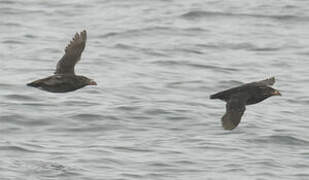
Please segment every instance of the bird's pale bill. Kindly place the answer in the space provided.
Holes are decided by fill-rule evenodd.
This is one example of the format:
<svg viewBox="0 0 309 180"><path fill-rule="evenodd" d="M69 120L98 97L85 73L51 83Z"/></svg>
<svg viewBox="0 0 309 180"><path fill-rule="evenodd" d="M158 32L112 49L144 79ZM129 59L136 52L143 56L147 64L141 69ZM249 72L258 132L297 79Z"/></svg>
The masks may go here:
<svg viewBox="0 0 309 180"><path fill-rule="evenodd" d="M281 93L277 90L275 90L272 94L272 95L276 95L281 96Z"/></svg>
<svg viewBox="0 0 309 180"><path fill-rule="evenodd" d="M97 85L97 84L94 80L90 80L89 85Z"/></svg>

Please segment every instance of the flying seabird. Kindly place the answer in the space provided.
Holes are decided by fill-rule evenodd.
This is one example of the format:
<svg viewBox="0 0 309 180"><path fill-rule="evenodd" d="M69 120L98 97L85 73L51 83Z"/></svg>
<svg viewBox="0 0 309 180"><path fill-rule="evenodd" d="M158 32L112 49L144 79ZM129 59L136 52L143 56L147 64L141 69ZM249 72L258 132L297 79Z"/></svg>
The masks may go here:
<svg viewBox="0 0 309 180"><path fill-rule="evenodd" d="M273 77L271 78L255 82L248 83L243 85L219 92L210 96L210 99L218 99L222 100L226 102L226 112L221 119L222 124L223 128L227 130L231 130L235 128L240 122L242 116L245 110L245 106L258 103L272 96L276 96L277 95L281 96L281 93L277 90L271 87L275 82L275 78Z"/></svg>
<svg viewBox="0 0 309 180"><path fill-rule="evenodd" d="M80 59L83 51L85 47L87 38L87 34L85 30L76 34L65 49L65 53L62 58L58 61L54 75L50 76L46 78L40 79L27 84L29 86L35 87L51 92L68 92L73 91L88 85L98 85L95 81L84 76L78 75L75 74L74 68L76 64Z"/></svg>

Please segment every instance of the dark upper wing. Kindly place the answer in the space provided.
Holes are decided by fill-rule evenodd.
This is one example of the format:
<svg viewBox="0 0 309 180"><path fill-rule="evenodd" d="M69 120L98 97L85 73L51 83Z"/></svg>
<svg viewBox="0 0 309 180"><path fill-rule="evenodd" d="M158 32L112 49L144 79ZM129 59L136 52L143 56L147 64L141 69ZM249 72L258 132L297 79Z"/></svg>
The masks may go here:
<svg viewBox="0 0 309 180"><path fill-rule="evenodd" d="M224 91L219 92L210 96L210 99L221 99L225 101L227 101L229 100L231 95L234 94L239 93L247 87L254 86L270 86L274 84L275 82L275 78L273 77L259 81L248 83L246 83L240 86L229 89L228 89Z"/></svg>
<svg viewBox="0 0 309 180"><path fill-rule="evenodd" d="M65 49L65 53L63 57L61 58L57 64L55 74L75 74L74 72L74 68L75 64L79 61L82 53L86 45L87 35L85 30L79 33L76 33L73 39Z"/></svg>
<svg viewBox="0 0 309 180"><path fill-rule="evenodd" d="M226 112L223 116L221 120L223 128L227 130L231 130L235 128L240 122L242 116L245 110L245 103L247 99L247 98L246 94L241 93L239 94L233 95L229 100L226 105Z"/></svg>
<svg viewBox="0 0 309 180"><path fill-rule="evenodd" d="M238 93L242 91L242 87L244 86L239 86L237 87L231 88L217 93L210 96L210 99L219 99L223 100L227 102L230 98L232 94L234 94Z"/></svg>
<svg viewBox="0 0 309 180"><path fill-rule="evenodd" d="M275 77L270 77L272 78L265 79L260 81L254 82L253 83L260 86L272 86L275 82Z"/></svg>

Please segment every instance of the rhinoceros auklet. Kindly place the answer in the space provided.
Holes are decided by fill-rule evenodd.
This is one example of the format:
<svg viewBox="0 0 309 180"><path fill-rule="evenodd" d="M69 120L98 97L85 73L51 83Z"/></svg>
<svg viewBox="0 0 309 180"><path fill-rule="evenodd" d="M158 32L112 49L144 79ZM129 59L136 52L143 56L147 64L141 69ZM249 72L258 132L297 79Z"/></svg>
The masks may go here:
<svg viewBox="0 0 309 180"><path fill-rule="evenodd" d="M210 96L210 99L219 99L227 102L226 107L226 112L223 116L221 120L223 128L227 130L231 130L235 128L240 122L242 116L245 110L245 106L258 103L272 96L281 95L279 91L268 86L275 84L275 78L273 77L271 78L260 81L244 84L240 86L236 87L214 94Z"/></svg>
<svg viewBox="0 0 309 180"><path fill-rule="evenodd" d="M87 38L87 34L85 30L79 33L76 33L72 41L68 45L65 49L65 53L62 58L58 62L56 68L55 74L46 78L40 79L27 84L29 86L35 87L51 92L68 92L73 91L88 85L97 85L95 81L84 76L75 75L74 68L76 64L80 59L83 51L85 47Z"/></svg>

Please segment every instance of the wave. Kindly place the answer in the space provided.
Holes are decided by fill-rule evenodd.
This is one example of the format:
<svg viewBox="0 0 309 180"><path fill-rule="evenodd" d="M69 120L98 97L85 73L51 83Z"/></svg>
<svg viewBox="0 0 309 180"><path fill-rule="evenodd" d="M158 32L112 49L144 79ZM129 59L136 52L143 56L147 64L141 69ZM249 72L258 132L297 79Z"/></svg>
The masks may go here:
<svg viewBox="0 0 309 180"><path fill-rule="evenodd" d="M41 10L33 10L18 8L4 7L0 7L0 10L1 14L10 15L26 15L30 14L35 15L49 15L48 12Z"/></svg>
<svg viewBox="0 0 309 180"><path fill-rule="evenodd" d="M204 11L190 11L179 16L186 19L205 18L209 17L216 18L222 17L235 18L261 18L265 19L282 20L292 20L305 21L309 20L309 17L304 16L288 15L268 15L258 14L240 13L236 13L222 12Z"/></svg>
<svg viewBox="0 0 309 180"><path fill-rule="evenodd" d="M139 36L144 34L145 33L155 31L163 31L167 30L169 31L173 29L169 27L159 26L155 26L153 27L149 27L137 29L131 29L123 31L117 32L110 32L100 36L97 38L107 38L115 36L126 36L135 35L139 35Z"/></svg>
<svg viewBox="0 0 309 180"><path fill-rule="evenodd" d="M9 5L13 4L17 4L18 3L13 1L7 0L2 0L1 2L0 0L0 4Z"/></svg>
<svg viewBox="0 0 309 180"><path fill-rule="evenodd" d="M34 97L25 95L13 94L9 95L5 95L5 97L12 100L27 101L38 101L38 99Z"/></svg>
<svg viewBox="0 0 309 180"><path fill-rule="evenodd" d="M250 43L219 43L217 44L198 44L197 46L201 48L212 49L218 49L223 50L225 49L238 50L257 51L262 52L266 52L279 51L283 49L282 47L260 47Z"/></svg>
<svg viewBox="0 0 309 180"><path fill-rule="evenodd" d="M291 136L292 135L270 135L272 136L261 137L263 138L258 138L252 141L255 141L261 143L269 143L276 144L291 145L308 146L309 144L309 142L305 140Z"/></svg>
<svg viewBox="0 0 309 180"><path fill-rule="evenodd" d="M122 31L114 32L116 31L106 33L97 37L98 39L102 38L119 37L141 36L149 36L153 34L157 34L156 35L160 34L175 35L175 33L182 34L183 36L185 32L196 33L208 31L207 29L196 27L179 28L177 27L157 26L153 26L149 27L135 29L131 29Z"/></svg>
<svg viewBox="0 0 309 180"><path fill-rule="evenodd" d="M135 145L135 147L121 146L115 146L111 148L118 151L129 152L137 152L144 153L153 152L153 150L149 148L136 147Z"/></svg>
<svg viewBox="0 0 309 180"><path fill-rule="evenodd" d="M226 72L226 71L230 72L234 72L238 71L238 69L229 67L222 67L211 65L200 64L187 62L185 61L174 61L170 60L162 61L164 60L159 60L152 63L167 66L186 66L201 69L208 69L213 70L217 72L219 71L223 72L222 71Z"/></svg>
<svg viewBox="0 0 309 180"><path fill-rule="evenodd" d="M5 40L1 42L4 44L25 44L25 42L16 40Z"/></svg>
<svg viewBox="0 0 309 180"><path fill-rule="evenodd" d="M151 48L145 47L140 47L127 44L118 43L114 45L113 48L118 49L134 51L143 53L147 55L159 57L166 57L169 55L166 53L164 53L164 51L159 49L159 50Z"/></svg>
<svg viewBox="0 0 309 180"><path fill-rule="evenodd" d="M0 146L0 150L3 151L8 151L12 152L10 151L16 152L31 153L38 153L39 151L27 149L27 148L15 145L9 145L5 146Z"/></svg>
<svg viewBox="0 0 309 180"><path fill-rule="evenodd" d="M36 160L19 160L14 163L18 165L21 170L27 170L32 173L33 177L53 177L56 179L61 179L61 177L71 177L68 179L77 179L73 177L76 177L81 175L81 171L85 171L83 169L70 166L65 164L61 164L57 162L50 161Z"/></svg>
<svg viewBox="0 0 309 180"><path fill-rule="evenodd" d="M104 119L104 116L103 115L95 114L91 114L85 113L87 114L80 114L72 116L71 117L71 118L80 120L84 120L91 121L100 120Z"/></svg>

